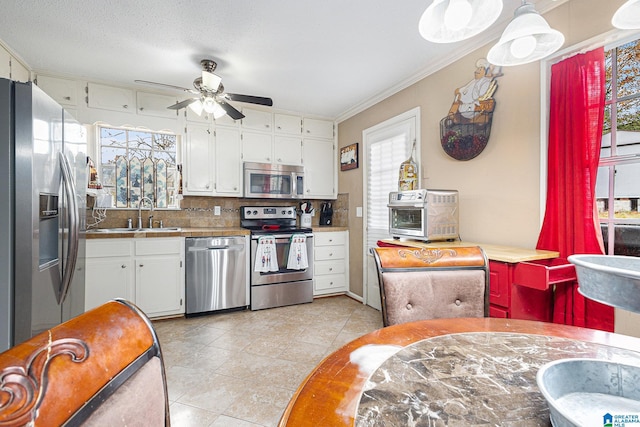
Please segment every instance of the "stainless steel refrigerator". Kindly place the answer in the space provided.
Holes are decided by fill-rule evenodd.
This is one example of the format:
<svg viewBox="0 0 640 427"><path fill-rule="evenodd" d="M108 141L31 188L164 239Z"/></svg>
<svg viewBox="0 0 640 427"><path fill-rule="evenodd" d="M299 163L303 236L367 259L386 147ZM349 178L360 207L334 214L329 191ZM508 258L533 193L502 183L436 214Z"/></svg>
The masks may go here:
<svg viewBox="0 0 640 427"><path fill-rule="evenodd" d="M84 311L86 197L87 175L86 130L36 85L0 79L0 352L81 313Z"/></svg>

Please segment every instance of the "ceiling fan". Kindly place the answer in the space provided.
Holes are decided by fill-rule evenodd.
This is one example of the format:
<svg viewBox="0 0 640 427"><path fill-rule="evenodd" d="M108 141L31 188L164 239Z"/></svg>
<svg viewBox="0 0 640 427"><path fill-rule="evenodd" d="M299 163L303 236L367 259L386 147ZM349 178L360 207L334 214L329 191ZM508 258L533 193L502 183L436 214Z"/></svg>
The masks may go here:
<svg viewBox="0 0 640 427"><path fill-rule="evenodd" d="M177 110L188 106L200 116L204 110L207 113L213 114L216 119L227 114L234 120L242 119L244 116L241 112L228 103L228 101L234 101L268 106L272 106L273 102L271 98L262 97L229 93L224 92L224 86L221 84L222 78L212 72L218 67L216 62L210 59L204 59L200 61L202 68L202 72L201 76L196 78L193 83L195 89L190 89L178 86L142 80L135 80L136 83L140 83L166 87L180 90L191 93L198 96L177 103L167 107L169 109Z"/></svg>

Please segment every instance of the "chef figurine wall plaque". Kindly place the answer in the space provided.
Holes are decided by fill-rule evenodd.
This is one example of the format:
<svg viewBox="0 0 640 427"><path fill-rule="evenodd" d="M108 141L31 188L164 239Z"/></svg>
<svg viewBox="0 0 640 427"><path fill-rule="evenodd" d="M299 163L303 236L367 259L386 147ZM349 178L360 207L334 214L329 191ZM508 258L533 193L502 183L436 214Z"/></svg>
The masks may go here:
<svg viewBox="0 0 640 427"><path fill-rule="evenodd" d="M447 154L457 160L469 160L480 154L486 146L490 135L493 112L496 104L493 97L498 87L496 78L502 76L501 67L496 67L490 64L484 59L479 59L476 63L476 68L474 74L474 79L454 90L454 99L448 114L440 123L440 136L442 147Z"/></svg>

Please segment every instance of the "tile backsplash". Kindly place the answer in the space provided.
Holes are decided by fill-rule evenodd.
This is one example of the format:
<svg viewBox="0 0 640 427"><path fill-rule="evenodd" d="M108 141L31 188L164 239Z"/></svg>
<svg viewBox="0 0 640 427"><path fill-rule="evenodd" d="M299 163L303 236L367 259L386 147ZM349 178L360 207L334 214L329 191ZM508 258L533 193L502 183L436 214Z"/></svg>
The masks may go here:
<svg viewBox="0 0 640 427"><path fill-rule="evenodd" d="M185 196L181 203L180 210L154 210L154 221L162 220L164 226L206 228L229 227L240 227L240 215L239 210L241 206L294 206L298 209L301 201L285 200L214 197ZM94 225L96 221L93 210L87 209L87 220L88 228L102 228L127 227L127 219L131 218L135 227L137 223L138 209L106 209L106 218L98 224ZM348 227L349 194L338 194L337 200L329 200L333 206L333 226ZM312 218L312 226L319 226L319 213L321 204L325 200L304 200L311 203L316 210L315 214ZM142 214L143 224L147 224L149 213L149 209L143 208ZM220 215L214 215L216 205L220 207Z"/></svg>

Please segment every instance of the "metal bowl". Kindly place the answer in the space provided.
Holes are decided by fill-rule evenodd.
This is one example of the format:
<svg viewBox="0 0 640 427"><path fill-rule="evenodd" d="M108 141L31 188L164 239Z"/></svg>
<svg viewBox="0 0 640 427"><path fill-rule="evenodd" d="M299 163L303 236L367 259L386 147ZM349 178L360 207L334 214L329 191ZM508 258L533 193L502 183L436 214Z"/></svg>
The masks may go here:
<svg viewBox="0 0 640 427"><path fill-rule="evenodd" d="M637 313L640 313L640 258L627 256L587 255L570 255L567 260L575 265L579 286L578 291L586 297L605 304Z"/></svg>
<svg viewBox="0 0 640 427"><path fill-rule="evenodd" d="M551 420L553 427L563 427L600 426L607 425L607 419L614 426L615 416L640 415L640 367L604 360L576 358L578 359L564 359L547 363L540 368L536 378L538 386L549 406Z"/></svg>

